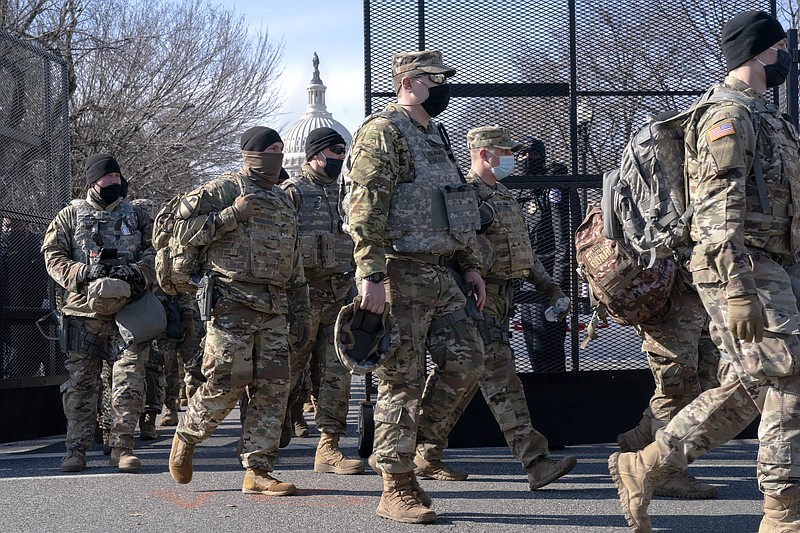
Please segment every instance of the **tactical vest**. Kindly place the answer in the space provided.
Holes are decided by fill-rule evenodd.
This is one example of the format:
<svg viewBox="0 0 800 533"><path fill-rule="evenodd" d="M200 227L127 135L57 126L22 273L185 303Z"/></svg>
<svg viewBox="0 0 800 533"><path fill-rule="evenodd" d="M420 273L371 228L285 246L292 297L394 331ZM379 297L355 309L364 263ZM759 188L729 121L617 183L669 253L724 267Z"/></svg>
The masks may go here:
<svg viewBox="0 0 800 533"><path fill-rule="evenodd" d="M274 187L269 192L256 186L248 179L238 174L228 174L219 179L235 182L242 195L253 194L259 198L260 208L248 221L237 223L236 229L226 233L209 248L206 255L206 267L234 280L248 282L282 286L286 285L292 273L294 248L297 237L297 223L293 204L280 187Z"/></svg>
<svg viewBox="0 0 800 533"><path fill-rule="evenodd" d="M491 205L495 213L494 219L483 235L490 241L494 254L494 262L486 276L505 279L527 278L534 266L533 252L523 215L516 199L512 197L507 188L502 184L498 183L496 189L489 191L479 183L480 179L476 177L473 185L483 201Z"/></svg>
<svg viewBox="0 0 800 533"><path fill-rule="evenodd" d="M300 202L297 212L300 251L301 251L306 278L311 281L354 270L353 255L354 244L351 237L342 231L342 220L338 208L338 180L325 187L302 175L285 181L282 186L285 190L289 185L296 189Z"/></svg>
<svg viewBox="0 0 800 533"><path fill-rule="evenodd" d="M84 199L73 199L70 204L76 208L76 224L72 239L72 260L88 264L99 257L101 249L116 249L116 259L103 260L110 264L126 264L137 260L141 251L142 238L137 214L133 206L125 201L121 201L113 211L98 210L93 207Z"/></svg>
<svg viewBox="0 0 800 533"><path fill-rule="evenodd" d="M760 113L761 123L758 139L762 170L764 175L767 195L770 202L768 213L762 211L757 189L757 185L753 173L748 178L746 188L745 241L747 245L783 255L787 255L797 252L800 247L800 161L797 132L791 122L776 111L771 110Z"/></svg>
<svg viewBox="0 0 800 533"><path fill-rule="evenodd" d="M407 253L429 253L445 255L461 250L475 238L475 231L480 227L477 200L471 187L460 181L457 167L449 158L440 134L430 126L431 133L422 132L406 115L397 111L384 111L372 115L368 120L378 116L387 118L398 128L412 155L414 171L413 181L397 183L392 197L385 233L385 237L395 251Z"/></svg>

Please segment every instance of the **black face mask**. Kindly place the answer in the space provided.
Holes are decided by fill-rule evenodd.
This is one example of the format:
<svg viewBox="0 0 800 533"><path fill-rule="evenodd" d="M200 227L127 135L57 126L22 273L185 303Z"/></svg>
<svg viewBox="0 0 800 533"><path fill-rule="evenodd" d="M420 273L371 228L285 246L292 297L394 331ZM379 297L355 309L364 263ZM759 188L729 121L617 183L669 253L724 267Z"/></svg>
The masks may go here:
<svg viewBox="0 0 800 533"><path fill-rule="evenodd" d="M430 117L436 117L444 111L448 105L450 97L450 84L443 84L429 88L429 97L421 105Z"/></svg>
<svg viewBox="0 0 800 533"><path fill-rule="evenodd" d="M777 49L777 59L775 63L766 65L764 67L766 78L766 86L770 88L782 85L785 81L789 72L791 64L791 55L786 51L781 49Z"/></svg>
<svg viewBox="0 0 800 533"><path fill-rule="evenodd" d="M99 194L100 199L107 204L111 204L119 198L120 198L122 187L121 189L121 184L113 184L105 187L100 187Z"/></svg>
<svg viewBox="0 0 800 533"><path fill-rule="evenodd" d="M324 171L327 176L333 179L337 178L341 172L343 166L344 160L340 159L326 158L326 164L324 168Z"/></svg>

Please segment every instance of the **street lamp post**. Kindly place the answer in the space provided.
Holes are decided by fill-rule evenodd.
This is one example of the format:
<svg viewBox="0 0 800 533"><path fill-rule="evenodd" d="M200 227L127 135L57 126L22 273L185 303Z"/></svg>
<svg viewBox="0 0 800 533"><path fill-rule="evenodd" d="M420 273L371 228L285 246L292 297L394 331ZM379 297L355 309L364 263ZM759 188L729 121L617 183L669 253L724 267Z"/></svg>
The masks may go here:
<svg viewBox="0 0 800 533"><path fill-rule="evenodd" d="M580 172L584 177L588 173L587 169L590 131L593 117L593 109L585 102L579 102L576 107L577 130L580 147L581 164ZM582 314L590 314L590 308L588 294L588 285L583 280L581 284L579 308ZM584 186L581 190L579 211L580 209L580 214L577 220L582 220L588 208L587 190Z"/></svg>

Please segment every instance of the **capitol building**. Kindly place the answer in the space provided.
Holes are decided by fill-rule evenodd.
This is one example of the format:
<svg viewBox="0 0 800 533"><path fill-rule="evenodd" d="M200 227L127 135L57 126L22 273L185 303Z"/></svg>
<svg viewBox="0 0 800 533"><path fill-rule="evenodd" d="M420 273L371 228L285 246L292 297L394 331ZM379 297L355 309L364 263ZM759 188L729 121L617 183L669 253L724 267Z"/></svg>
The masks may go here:
<svg viewBox="0 0 800 533"><path fill-rule="evenodd" d="M352 141L352 135L344 126L333 118L331 113L327 111L325 100L326 87L320 78L319 65L319 59L315 51L312 63L314 68L313 76L307 89L308 95L308 105L306 110L299 120L290 126L281 136L284 142L284 154L283 167L291 177L299 176L302 164L306 162L305 155L305 144L307 136L312 130L322 127L328 127L337 131L345 140L349 149Z"/></svg>

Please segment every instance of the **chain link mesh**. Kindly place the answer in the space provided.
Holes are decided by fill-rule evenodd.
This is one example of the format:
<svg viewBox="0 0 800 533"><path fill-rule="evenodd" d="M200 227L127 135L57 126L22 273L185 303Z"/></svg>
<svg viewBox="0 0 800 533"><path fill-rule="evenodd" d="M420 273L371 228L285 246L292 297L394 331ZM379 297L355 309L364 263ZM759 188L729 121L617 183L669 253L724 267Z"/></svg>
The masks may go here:
<svg viewBox="0 0 800 533"><path fill-rule="evenodd" d="M41 377L64 374L64 354L60 352L58 342L47 340L34 325L38 319L49 314L57 299L54 285L47 274L40 248L45 230L53 216L69 198L69 141L67 75L65 64L61 58L4 32L0 32L0 216L3 222L0 237L0 379ZM54 323L45 321L43 328L49 336L56 336Z"/></svg>
<svg viewBox="0 0 800 533"><path fill-rule="evenodd" d="M475 0L452 2L444 0L366 0L365 5L365 112L374 113L396 99L391 77L391 60L394 53L428 49L441 50L445 64L458 71L451 81L451 101L443 114L436 119L446 124L456 157L465 172L470 164L465 140L468 129L496 123L510 129L512 135L529 148L541 141L547 158L536 168L520 159L513 175L503 181L517 193L535 249L572 300L574 311L564 324L546 323L542 315L548 304L528 283L518 284L515 296L516 312L509 326L518 372L648 368L634 329L611 322L598 328L599 338L579 349L590 314L586 285L577 277L573 236L588 203L599 202L602 174L616 167L626 142L650 114L686 107L711 84L722 79L726 71L718 40L724 22L740 11L757 8L775 14L774 2L723 0L583 0L555 1ZM778 90L767 96L780 102Z"/></svg>

